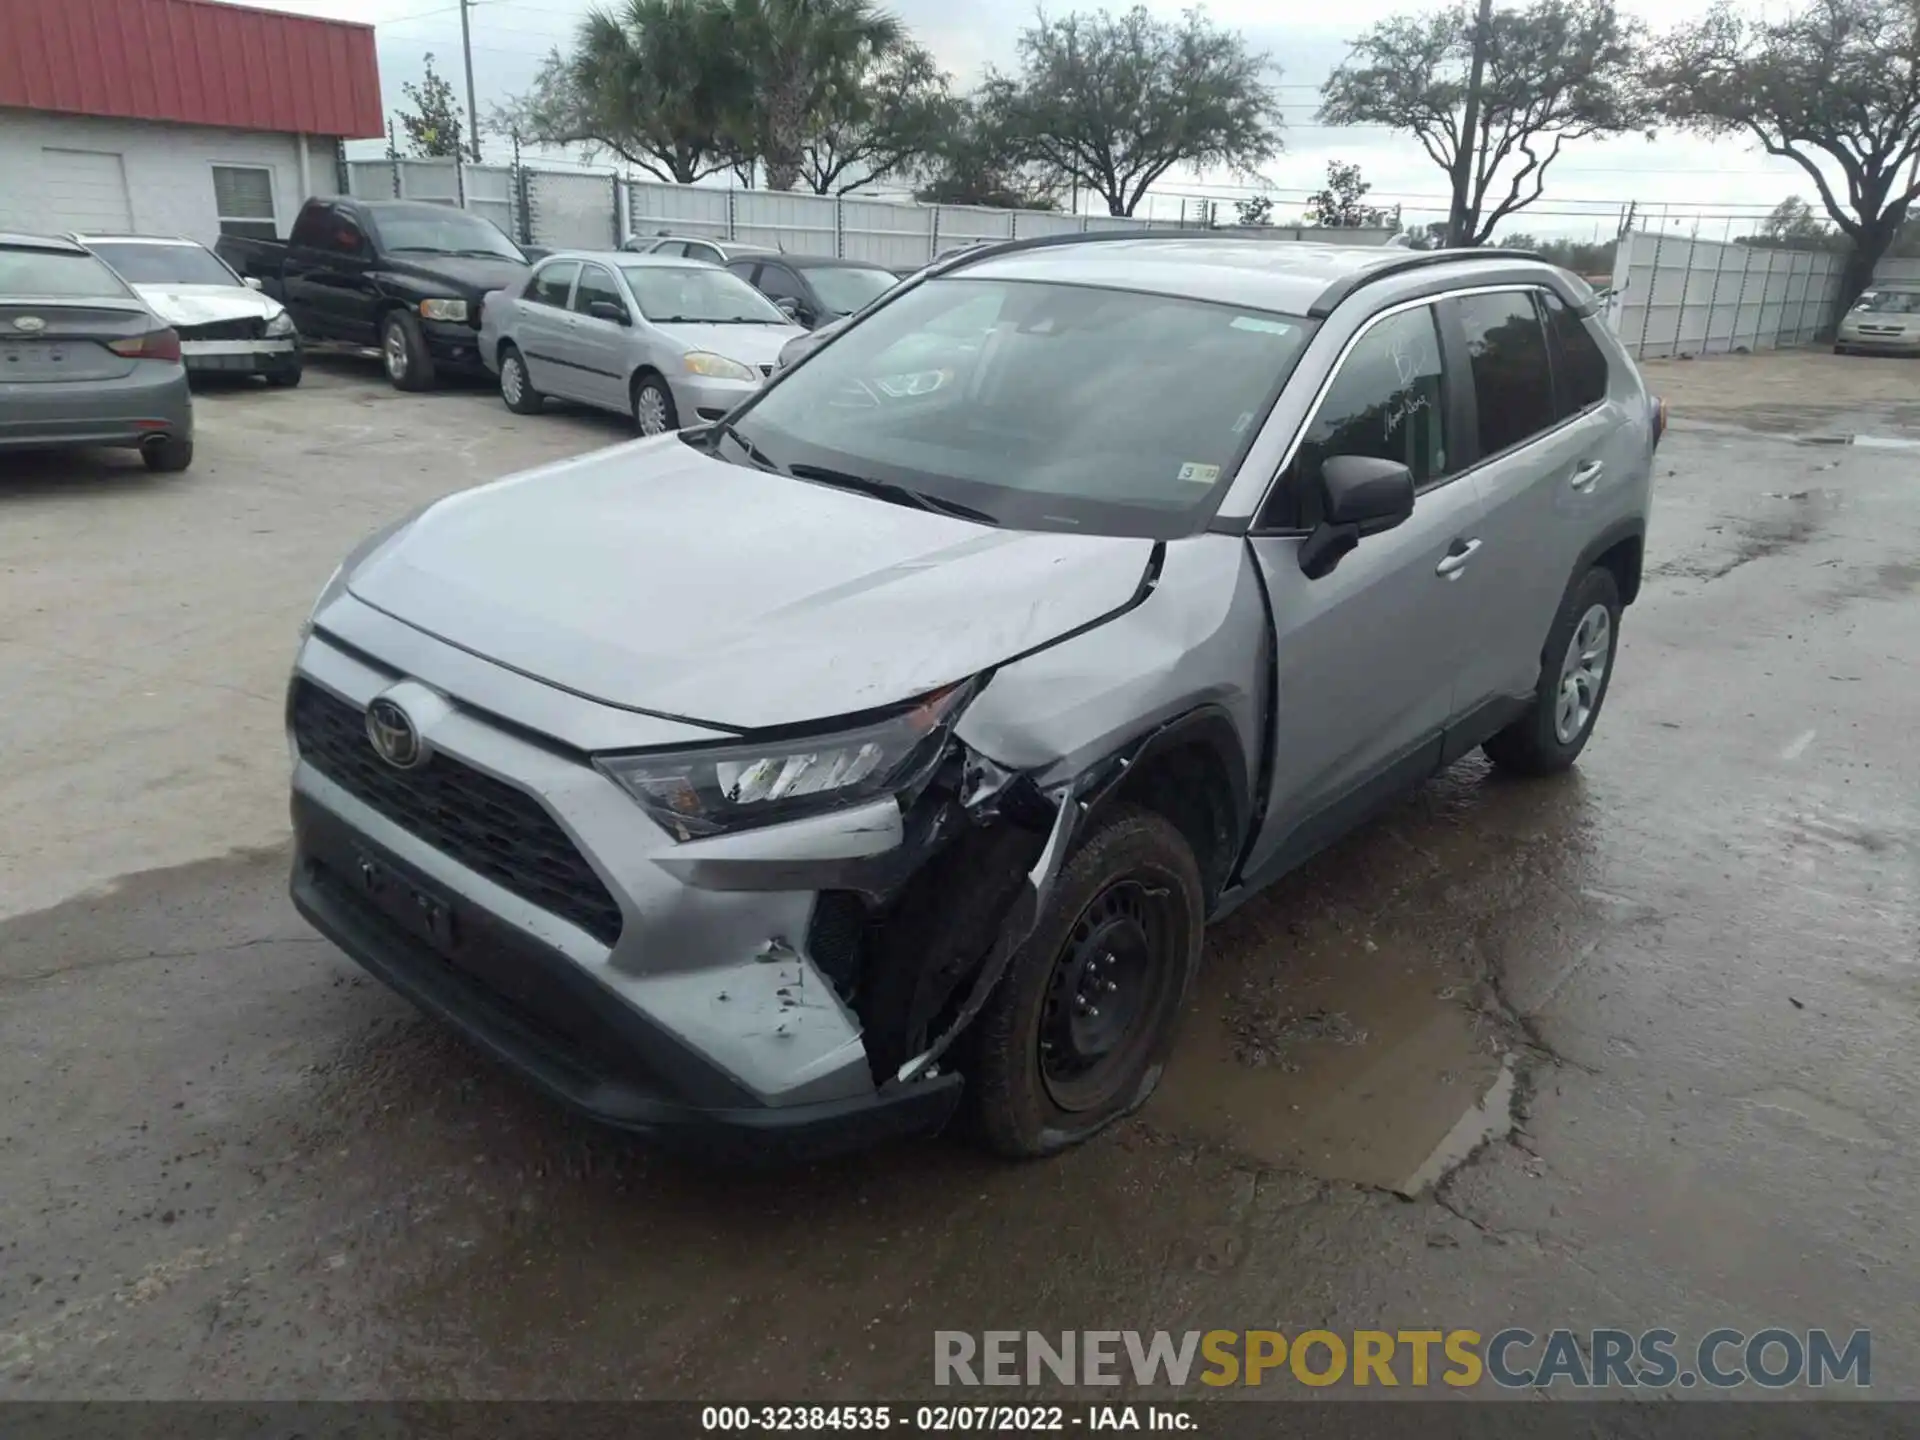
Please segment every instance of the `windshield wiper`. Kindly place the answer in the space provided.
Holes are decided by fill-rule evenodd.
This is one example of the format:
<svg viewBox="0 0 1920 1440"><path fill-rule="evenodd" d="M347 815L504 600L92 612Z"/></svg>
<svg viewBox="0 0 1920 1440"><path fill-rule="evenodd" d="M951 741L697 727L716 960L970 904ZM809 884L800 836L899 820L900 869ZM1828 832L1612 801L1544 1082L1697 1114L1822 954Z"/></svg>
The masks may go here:
<svg viewBox="0 0 1920 1440"><path fill-rule="evenodd" d="M795 477L849 490L889 502L988 525L998 525L996 517L978 508L892 482L807 463L795 463L788 466L786 473Z"/></svg>
<svg viewBox="0 0 1920 1440"><path fill-rule="evenodd" d="M787 474L783 469L754 444L739 433L730 421L723 420L714 426L711 433L716 438L730 438L745 452L749 459L757 468L774 473Z"/></svg>

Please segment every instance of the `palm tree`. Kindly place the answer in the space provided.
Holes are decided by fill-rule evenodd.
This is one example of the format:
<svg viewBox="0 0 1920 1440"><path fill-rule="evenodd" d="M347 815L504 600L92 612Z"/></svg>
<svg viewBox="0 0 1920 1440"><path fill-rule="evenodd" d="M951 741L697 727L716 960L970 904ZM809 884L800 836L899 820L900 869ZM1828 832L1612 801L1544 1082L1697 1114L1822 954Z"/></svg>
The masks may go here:
<svg viewBox="0 0 1920 1440"><path fill-rule="evenodd" d="M899 21L867 0L730 0L727 18L734 53L749 81L732 119L736 143L763 160L768 189L792 190L801 178L804 150L812 122L835 87L845 84L863 61L887 54L905 41L905 33Z"/></svg>
<svg viewBox="0 0 1920 1440"><path fill-rule="evenodd" d="M726 119L740 107L744 76L726 12L712 0L628 0L617 12L595 9L582 21L575 50L567 63L567 90L576 101L575 138L606 144L636 165L659 178L690 184L723 168L733 160Z"/></svg>

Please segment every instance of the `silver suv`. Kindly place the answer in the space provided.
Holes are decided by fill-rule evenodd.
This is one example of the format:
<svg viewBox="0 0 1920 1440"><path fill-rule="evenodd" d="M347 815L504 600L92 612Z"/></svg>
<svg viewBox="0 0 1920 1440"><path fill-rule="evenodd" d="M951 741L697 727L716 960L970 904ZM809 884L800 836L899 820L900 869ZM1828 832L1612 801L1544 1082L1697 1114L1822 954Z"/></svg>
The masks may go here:
<svg viewBox="0 0 1920 1440"><path fill-rule="evenodd" d="M1623 608L1636 596L1661 412L1578 280L1530 256L1128 236L1016 242L965 252L897 290L717 423L595 453L440 501L356 548L318 598L292 679L294 902L360 964L563 1099L609 1123L737 1156L807 1156L941 1125L965 1101L991 1145L1013 1156L1057 1151L1143 1104L1155 1089L1201 954L1201 930L1396 796L1478 746L1507 769L1542 775L1575 761L1605 701Z"/></svg>

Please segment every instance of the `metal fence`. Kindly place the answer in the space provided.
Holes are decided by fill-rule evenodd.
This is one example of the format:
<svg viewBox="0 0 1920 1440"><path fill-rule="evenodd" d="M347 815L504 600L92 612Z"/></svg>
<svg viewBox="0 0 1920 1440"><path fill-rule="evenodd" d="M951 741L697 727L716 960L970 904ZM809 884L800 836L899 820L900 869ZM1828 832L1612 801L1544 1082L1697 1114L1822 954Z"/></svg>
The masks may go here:
<svg viewBox="0 0 1920 1440"><path fill-rule="evenodd" d="M1827 252L1776 250L1630 230L1619 238L1607 319L1630 352L1643 359L1763 350L1811 342L1830 332L1841 288L1844 257Z"/></svg>

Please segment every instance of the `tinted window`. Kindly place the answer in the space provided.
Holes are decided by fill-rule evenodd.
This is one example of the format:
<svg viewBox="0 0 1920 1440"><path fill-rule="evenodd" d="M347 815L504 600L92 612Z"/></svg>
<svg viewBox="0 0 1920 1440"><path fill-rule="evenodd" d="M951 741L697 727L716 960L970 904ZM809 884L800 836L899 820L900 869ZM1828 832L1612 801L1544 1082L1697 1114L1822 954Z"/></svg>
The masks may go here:
<svg viewBox="0 0 1920 1440"><path fill-rule="evenodd" d="M896 285L899 279L892 272L876 268L862 268L850 266L820 266L810 268L807 276L821 302L828 310L837 314L847 314L855 312Z"/></svg>
<svg viewBox="0 0 1920 1440"><path fill-rule="evenodd" d="M1458 303L1476 390L1480 455L1488 456L1521 443L1555 423L1552 377L1541 324L1531 291L1512 291L1460 297Z"/></svg>
<svg viewBox="0 0 1920 1440"><path fill-rule="evenodd" d="M1263 523L1312 527L1323 514L1324 493L1320 470L1328 458L1341 455L1383 458L1407 464L1418 486L1428 485L1451 473L1445 433L1442 375L1438 335L1432 310L1424 307L1388 317L1367 330L1347 355L1296 452L1282 495L1282 509Z"/></svg>
<svg viewBox="0 0 1920 1440"><path fill-rule="evenodd" d="M524 298L538 303L562 308L566 308L573 281L580 267L578 262L564 261L548 265L537 271L530 281Z"/></svg>
<svg viewBox="0 0 1920 1440"><path fill-rule="evenodd" d="M1605 354L1579 317L1554 294L1542 290L1540 298L1547 314L1558 415L1565 418L1604 401L1608 387L1608 372Z"/></svg>
<svg viewBox="0 0 1920 1440"><path fill-rule="evenodd" d="M615 305L624 313L627 307L612 275L599 265L583 266L574 295L573 310L586 315L594 303L601 302Z"/></svg>
<svg viewBox="0 0 1920 1440"><path fill-rule="evenodd" d="M325 205L308 205L303 208L297 217L289 239L290 246L317 247L325 230L334 217L330 207Z"/></svg>
<svg viewBox="0 0 1920 1440"><path fill-rule="evenodd" d="M763 265L757 283L758 288L765 294L775 299L788 298L804 304L809 303L808 298L802 289L796 276L784 266Z"/></svg>
<svg viewBox="0 0 1920 1440"><path fill-rule="evenodd" d="M1008 528L1170 537L1188 534L1234 470L1314 328L1306 319L1179 297L1040 282L935 278L867 313L737 415L737 433L776 467L823 468L894 483L985 512ZM738 447L720 444L721 458L752 463Z"/></svg>
<svg viewBox="0 0 1920 1440"><path fill-rule="evenodd" d="M749 284L754 281L754 273L758 266L758 262L742 260L731 262L727 267L730 272Z"/></svg>
<svg viewBox="0 0 1920 1440"><path fill-rule="evenodd" d="M100 242L88 247L131 284L160 284L236 286L242 284L227 267L210 252L198 245Z"/></svg>
<svg viewBox="0 0 1920 1440"><path fill-rule="evenodd" d="M97 258L86 253L28 249L0 248L0 295L15 297L75 298L102 297L123 297L131 294L125 284Z"/></svg>
<svg viewBox="0 0 1920 1440"><path fill-rule="evenodd" d="M489 221L449 205L423 204L388 204L373 213L373 220L388 252L441 254L524 261L524 256L499 228Z"/></svg>

